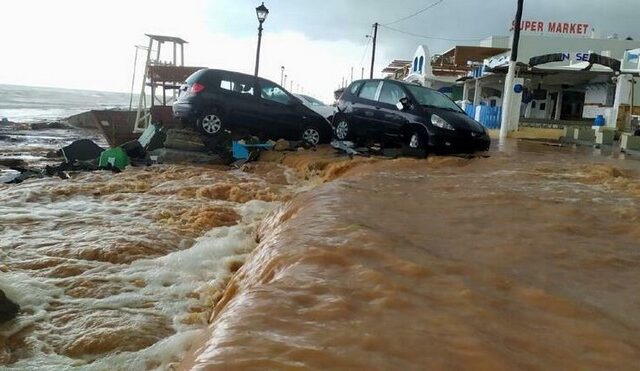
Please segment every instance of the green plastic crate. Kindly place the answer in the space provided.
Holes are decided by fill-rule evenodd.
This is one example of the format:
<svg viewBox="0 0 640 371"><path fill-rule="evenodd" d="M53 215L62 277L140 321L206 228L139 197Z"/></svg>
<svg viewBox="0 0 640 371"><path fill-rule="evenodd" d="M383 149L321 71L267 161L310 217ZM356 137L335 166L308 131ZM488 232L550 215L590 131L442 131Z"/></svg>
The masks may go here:
<svg viewBox="0 0 640 371"><path fill-rule="evenodd" d="M114 167L123 170L130 164L130 160L125 151L121 147L117 147L106 150L101 154L99 162L99 167L102 168Z"/></svg>

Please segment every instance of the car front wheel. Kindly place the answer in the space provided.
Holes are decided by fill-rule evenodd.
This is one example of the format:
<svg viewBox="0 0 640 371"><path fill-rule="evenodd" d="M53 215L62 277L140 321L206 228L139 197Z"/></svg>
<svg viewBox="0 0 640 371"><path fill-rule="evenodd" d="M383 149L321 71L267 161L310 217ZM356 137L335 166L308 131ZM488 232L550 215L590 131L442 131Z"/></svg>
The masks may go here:
<svg viewBox="0 0 640 371"><path fill-rule="evenodd" d="M213 112L203 115L197 122L197 126L200 131L206 135L213 136L217 135L223 130L224 126L222 117L217 113Z"/></svg>
<svg viewBox="0 0 640 371"><path fill-rule="evenodd" d="M407 146L411 153L416 155L419 157L426 157L428 148L427 145L428 139L425 134L421 133L421 131L413 130L408 133L407 140Z"/></svg>
<svg viewBox="0 0 640 371"><path fill-rule="evenodd" d="M349 123L345 118L341 117L337 120L337 122L335 126L335 135L338 140L343 141L349 140L352 136L352 131L351 127Z"/></svg>

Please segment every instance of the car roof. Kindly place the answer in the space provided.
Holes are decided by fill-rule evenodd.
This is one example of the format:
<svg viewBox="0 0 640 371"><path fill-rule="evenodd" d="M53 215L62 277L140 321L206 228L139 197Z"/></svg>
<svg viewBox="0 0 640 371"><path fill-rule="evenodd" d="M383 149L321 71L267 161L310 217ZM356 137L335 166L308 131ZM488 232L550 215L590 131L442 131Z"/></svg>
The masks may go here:
<svg viewBox="0 0 640 371"><path fill-rule="evenodd" d="M248 78L257 78L253 75L247 74L239 72L227 70L218 69L206 68L207 72L220 73L226 73L230 74L239 75ZM270 80L261 77L257 77L258 80L263 81L264 81L278 85L274 82Z"/></svg>
<svg viewBox="0 0 640 371"><path fill-rule="evenodd" d="M422 87L428 89L434 90L434 89L426 87L423 86L418 84L399 80L389 79L360 79L358 80L354 80L351 85L356 83L371 82L381 82L379 81L388 82L394 82L399 83L406 86L413 86Z"/></svg>

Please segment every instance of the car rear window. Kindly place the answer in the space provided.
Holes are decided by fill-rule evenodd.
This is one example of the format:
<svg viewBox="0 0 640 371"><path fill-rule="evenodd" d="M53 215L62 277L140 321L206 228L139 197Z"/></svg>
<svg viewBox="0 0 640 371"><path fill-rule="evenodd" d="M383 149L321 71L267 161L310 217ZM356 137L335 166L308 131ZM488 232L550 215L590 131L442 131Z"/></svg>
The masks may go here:
<svg viewBox="0 0 640 371"><path fill-rule="evenodd" d="M375 96L379 85L381 83L378 81L371 81L364 83L364 84L360 92L359 97L364 99L375 100Z"/></svg>
<svg viewBox="0 0 640 371"><path fill-rule="evenodd" d="M206 69L202 69L197 71L191 75L186 79L186 83L190 85L191 85L197 82L200 82L201 78L208 70Z"/></svg>

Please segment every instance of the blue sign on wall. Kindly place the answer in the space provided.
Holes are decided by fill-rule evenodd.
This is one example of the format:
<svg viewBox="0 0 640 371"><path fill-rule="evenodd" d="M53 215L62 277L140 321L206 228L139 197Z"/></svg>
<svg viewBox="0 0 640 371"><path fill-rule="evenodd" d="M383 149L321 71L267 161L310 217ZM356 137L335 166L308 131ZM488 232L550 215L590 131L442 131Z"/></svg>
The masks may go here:
<svg viewBox="0 0 640 371"><path fill-rule="evenodd" d="M518 94L522 93L523 89L523 85L521 84L518 84L514 85L514 92Z"/></svg>

